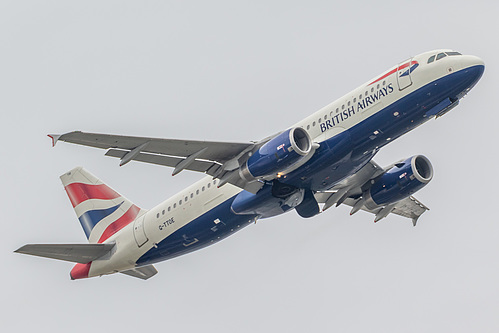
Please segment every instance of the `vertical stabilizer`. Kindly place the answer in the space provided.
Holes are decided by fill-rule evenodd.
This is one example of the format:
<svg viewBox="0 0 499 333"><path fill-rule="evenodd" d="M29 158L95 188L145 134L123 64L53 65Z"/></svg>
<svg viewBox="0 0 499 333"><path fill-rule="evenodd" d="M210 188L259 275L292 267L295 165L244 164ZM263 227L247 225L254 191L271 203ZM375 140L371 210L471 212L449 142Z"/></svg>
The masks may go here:
<svg viewBox="0 0 499 333"><path fill-rule="evenodd" d="M90 243L101 243L133 221L145 212L141 209L112 189L82 167L77 167L61 176L61 180L82 227Z"/></svg>

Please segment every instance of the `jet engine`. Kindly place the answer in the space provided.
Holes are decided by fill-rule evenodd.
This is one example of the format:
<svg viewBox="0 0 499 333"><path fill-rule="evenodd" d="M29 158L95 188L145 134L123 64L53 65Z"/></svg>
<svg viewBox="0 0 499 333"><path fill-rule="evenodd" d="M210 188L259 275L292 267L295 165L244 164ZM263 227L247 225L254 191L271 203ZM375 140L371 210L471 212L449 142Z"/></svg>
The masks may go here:
<svg viewBox="0 0 499 333"><path fill-rule="evenodd" d="M369 209L374 209L379 207L397 202L413 194L425 186L433 178L433 169L429 160L425 157L421 155L416 155L396 164L377 178L372 180L369 188L363 192L363 196L365 199L364 205Z"/></svg>
<svg viewBox="0 0 499 333"><path fill-rule="evenodd" d="M246 163L241 168L240 173L243 178L249 181L259 178L276 175L280 172L285 170L307 156L312 150L312 142L310 136L303 128L297 127L286 130L266 143L250 156Z"/></svg>

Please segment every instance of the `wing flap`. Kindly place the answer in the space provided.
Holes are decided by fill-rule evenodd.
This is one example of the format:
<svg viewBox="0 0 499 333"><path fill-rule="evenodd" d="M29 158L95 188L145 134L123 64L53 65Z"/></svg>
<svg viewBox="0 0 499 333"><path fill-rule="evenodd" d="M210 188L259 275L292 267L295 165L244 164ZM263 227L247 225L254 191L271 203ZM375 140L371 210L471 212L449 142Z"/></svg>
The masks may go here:
<svg viewBox="0 0 499 333"><path fill-rule="evenodd" d="M184 158L162 155L146 153L141 152L133 158L134 161L138 161L148 163L165 166L174 167L184 160ZM217 163L206 161L194 160L186 169L188 170L202 172L206 172L215 164L216 166ZM129 151L114 149L109 149L105 155L112 157L123 158Z"/></svg>
<svg viewBox="0 0 499 333"><path fill-rule="evenodd" d="M124 271L120 272L126 275L146 280L157 274L158 272L153 265L148 265L146 266L140 267L129 270Z"/></svg>
<svg viewBox="0 0 499 333"><path fill-rule="evenodd" d="M14 252L19 253L26 254L48 258L62 260L72 262L85 264L103 257L110 253L116 244L28 244L23 246Z"/></svg>

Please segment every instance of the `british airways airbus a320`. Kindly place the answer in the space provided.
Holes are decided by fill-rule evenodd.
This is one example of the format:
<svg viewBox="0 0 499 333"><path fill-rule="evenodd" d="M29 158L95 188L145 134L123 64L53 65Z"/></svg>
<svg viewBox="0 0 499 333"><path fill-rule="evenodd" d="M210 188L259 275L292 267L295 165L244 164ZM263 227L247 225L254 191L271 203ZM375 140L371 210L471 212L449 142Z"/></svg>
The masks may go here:
<svg viewBox="0 0 499 333"><path fill-rule="evenodd" d="M454 108L478 81L484 72L484 62L477 57L448 50L437 50L418 55L401 63L283 131L257 142L245 143L174 140L76 132L50 136L54 143L60 141L106 149L106 155L119 158L121 166L133 160L173 167L173 176L184 170L203 172L208 176L150 210L141 209L79 166L60 177L88 240L88 244L28 244L15 252L69 261L77 263L69 275L73 280L119 272L144 279L156 275L155 263L194 251L217 242L259 219L275 216L294 209L301 217L310 218L334 205L344 204L352 207L351 214L361 210L374 214L375 223L391 213L412 219L413 225L428 208L411 195L432 180L433 169L428 158L418 155L403 159L383 169L371 160L382 147L432 118L437 118Z"/></svg>

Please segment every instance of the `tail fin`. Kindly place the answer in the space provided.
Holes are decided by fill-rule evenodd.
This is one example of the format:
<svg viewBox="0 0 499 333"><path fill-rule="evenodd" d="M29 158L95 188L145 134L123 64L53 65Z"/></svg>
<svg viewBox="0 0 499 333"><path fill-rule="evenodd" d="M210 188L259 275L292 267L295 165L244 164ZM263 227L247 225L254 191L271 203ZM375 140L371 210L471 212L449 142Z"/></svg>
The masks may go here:
<svg viewBox="0 0 499 333"><path fill-rule="evenodd" d="M133 221L145 212L141 209L106 185L96 177L81 167L77 167L60 177L82 227L90 243L101 243Z"/></svg>

